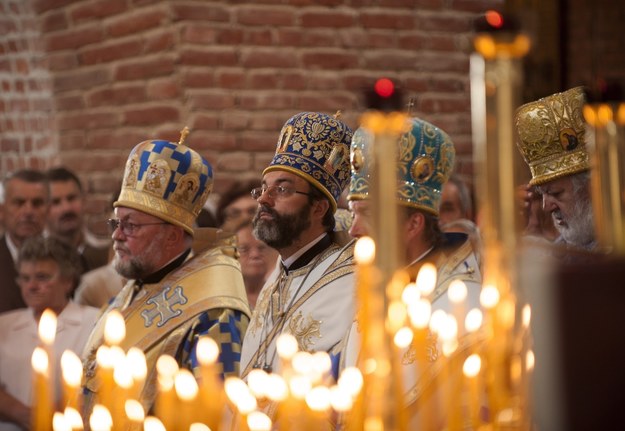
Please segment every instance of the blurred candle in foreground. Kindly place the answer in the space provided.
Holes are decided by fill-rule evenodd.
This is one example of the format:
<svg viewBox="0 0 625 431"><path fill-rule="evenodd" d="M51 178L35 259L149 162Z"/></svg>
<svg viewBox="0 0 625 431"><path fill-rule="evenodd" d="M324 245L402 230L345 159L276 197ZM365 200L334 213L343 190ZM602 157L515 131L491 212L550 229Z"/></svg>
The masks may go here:
<svg viewBox="0 0 625 431"><path fill-rule="evenodd" d="M31 362L34 373L32 413L33 425L33 430L38 431L49 431L51 428L53 415L52 386L50 382L49 355L42 347L37 347L33 352Z"/></svg>
<svg viewBox="0 0 625 431"><path fill-rule="evenodd" d="M123 317L120 312L116 310L111 310L106 318L104 333L104 337L106 344L110 346L117 345L125 338L126 332L125 322Z"/></svg>
<svg viewBox="0 0 625 431"><path fill-rule="evenodd" d="M82 376L82 364L78 356L72 350L65 350L61 357L61 367L63 379L63 405L79 410L80 410L79 402L80 400L80 388Z"/></svg>

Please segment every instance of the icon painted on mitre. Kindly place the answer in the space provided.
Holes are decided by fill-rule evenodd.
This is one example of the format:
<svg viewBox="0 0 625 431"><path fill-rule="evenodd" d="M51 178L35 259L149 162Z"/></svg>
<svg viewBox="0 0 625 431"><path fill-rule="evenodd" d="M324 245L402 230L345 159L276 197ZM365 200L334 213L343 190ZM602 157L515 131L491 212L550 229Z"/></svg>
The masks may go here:
<svg viewBox="0 0 625 431"><path fill-rule="evenodd" d="M355 148L352 153L351 156L351 162L352 170L357 173L360 171L364 164L364 157L361 149L359 148Z"/></svg>
<svg viewBox="0 0 625 431"><path fill-rule="evenodd" d="M293 133L293 126L289 125L284 128L283 129L278 141L277 151L278 153L285 152L287 148Z"/></svg>
<svg viewBox="0 0 625 431"><path fill-rule="evenodd" d="M172 199L175 202L184 206L186 204L192 202L199 188L197 176L192 174L188 174L181 177L178 182L177 186L173 194Z"/></svg>
<svg viewBox="0 0 625 431"><path fill-rule="evenodd" d="M156 160L148 166L145 182L144 189L154 194L161 196L164 194L165 188L169 178L169 166L165 160Z"/></svg>
<svg viewBox="0 0 625 431"><path fill-rule="evenodd" d="M324 164L324 168L329 174L333 175L340 166L346 157L347 149L342 145L338 145L333 148Z"/></svg>
<svg viewBox="0 0 625 431"><path fill-rule="evenodd" d="M570 128L567 128L560 131L559 136L560 143L565 151L571 151L578 147L579 142L574 130Z"/></svg>
<svg viewBox="0 0 625 431"><path fill-rule="evenodd" d="M434 172L434 163L432 158L428 156L421 156L414 161L411 168L411 174L415 181L419 183L426 182L431 177Z"/></svg>
<svg viewBox="0 0 625 431"><path fill-rule="evenodd" d="M138 155L134 155L128 162L126 170L126 174L123 183L123 188L135 188L136 186L138 175L137 175L139 163Z"/></svg>

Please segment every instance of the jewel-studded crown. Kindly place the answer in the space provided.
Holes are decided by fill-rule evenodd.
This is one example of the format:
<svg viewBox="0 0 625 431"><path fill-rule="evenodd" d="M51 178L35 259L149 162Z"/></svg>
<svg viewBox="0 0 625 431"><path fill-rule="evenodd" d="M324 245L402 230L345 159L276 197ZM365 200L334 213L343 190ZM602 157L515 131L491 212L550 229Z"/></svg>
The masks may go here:
<svg viewBox="0 0 625 431"><path fill-rule="evenodd" d="M439 128L423 120L416 118L408 119L411 126L410 131L401 136L398 142L397 176L398 174L397 197L398 202L405 206L417 208L438 215L441 197L442 186L448 180L453 168L455 156L455 149L449 136ZM373 136L370 131L361 127L354 134L351 147L351 179L348 200L360 200L369 198L370 169L372 157L372 148Z"/></svg>
<svg viewBox="0 0 625 431"><path fill-rule="evenodd" d="M161 140L140 142L131 152L126 164L122 187L118 200L114 203L115 207L121 206L136 209L155 216L163 220L183 228L192 235L194 222L212 189L213 175L211 165L196 152L184 145Z"/></svg>
<svg viewBox="0 0 625 431"><path fill-rule="evenodd" d="M582 112L585 101L583 87L577 87L561 93L555 94L521 106L516 112L515 123L518 137L517 145L530 169L532 177L530 185L539 185L560 177L588 170L590 168L589 155L586 146L584 121Z"/></svg>
<svg viewBox="0 0 625 431"><path fill-rule="evenodd" d="M352 131L346 124L334 117L322 113L302 112L290 118L283 126L278 141L275 155L268 167L264 170L263 175L271 171L282 170L293 173L310 182L327 196L335 212L339 197L349 181L349 151L352 135Z"/></svg>

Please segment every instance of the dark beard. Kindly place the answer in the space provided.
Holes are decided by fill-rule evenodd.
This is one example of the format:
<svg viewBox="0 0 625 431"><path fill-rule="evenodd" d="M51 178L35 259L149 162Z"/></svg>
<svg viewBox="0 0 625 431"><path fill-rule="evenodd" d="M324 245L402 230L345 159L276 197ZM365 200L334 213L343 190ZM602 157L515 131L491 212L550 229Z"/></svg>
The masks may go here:
<svg viewBox="0 0 625 431"><path fill-rule="evenodd" d="M293 244L295 240L299 238L302 232L309 228L311 224L309 213L311 206L308 202L300 211L294 214L281 215L271 208L264 205L260 206L254 218L253 223L254 228L253 232L256 237L274 249L279 249L287 247ZM259 218L262 213L270 214L273 218L271 220Z"/></svg>

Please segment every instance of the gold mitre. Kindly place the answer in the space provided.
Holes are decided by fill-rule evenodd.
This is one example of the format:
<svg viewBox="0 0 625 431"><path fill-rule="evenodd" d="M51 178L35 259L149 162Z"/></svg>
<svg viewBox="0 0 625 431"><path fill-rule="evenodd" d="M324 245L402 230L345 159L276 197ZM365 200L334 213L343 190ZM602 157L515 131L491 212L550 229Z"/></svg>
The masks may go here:
<svg viewBox="0 0 625 431"><path fill-rule="evenodd" d="M586 147L584 122L582 112L585 100L583 87L577 87L561 93L557 93L522 106L518 109L515 118L515 122L517 133L517 145L532 174L531 185L539 185L558 178L590 169L589 154Z"/></svg>

